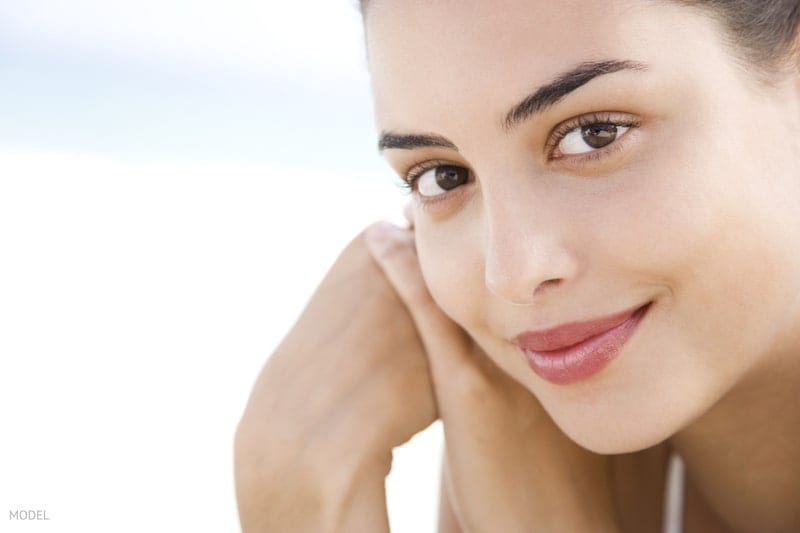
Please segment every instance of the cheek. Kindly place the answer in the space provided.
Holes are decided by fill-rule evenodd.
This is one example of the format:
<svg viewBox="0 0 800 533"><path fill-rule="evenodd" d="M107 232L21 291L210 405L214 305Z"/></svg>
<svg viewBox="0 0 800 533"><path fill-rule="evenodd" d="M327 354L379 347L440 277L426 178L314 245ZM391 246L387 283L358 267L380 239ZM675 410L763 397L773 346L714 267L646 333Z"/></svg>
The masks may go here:
<svg viewBox="0 0 800 533"><path fill-rule="evenodd" d="M420 222L415 228L416 245L422 273L432 297L443 311L460 326L471 332L484 317L485 309L485 291L481 245L483 241L479 228L469 222L469 218L457 217L461 220L452 220L432 223Z"/></svg>
<svg viewBox="0 0 800 533"><path fill-rule="evenodd" d="M653 346L668 348L684 369L693 368L695 376L707 376L708 385L729 383L768 352L783 317L788 311L787 287L796 292L799 268L796 254L788 241L796 238L798 231L786 229L800 227L796 210L775 209L780 204L778 191L787 191L788 169L767 169L755 163L752 156L745 157L729 143L721 143L709 151L717 155L712 160L700 153L673 151L673 159L661 158L655 172L639 181L640 185L626 192L627 222L607 230L600 262L611 266L611 271L625 277L623 284L647 284L661 296L665 321L657 326Z"/></svg>

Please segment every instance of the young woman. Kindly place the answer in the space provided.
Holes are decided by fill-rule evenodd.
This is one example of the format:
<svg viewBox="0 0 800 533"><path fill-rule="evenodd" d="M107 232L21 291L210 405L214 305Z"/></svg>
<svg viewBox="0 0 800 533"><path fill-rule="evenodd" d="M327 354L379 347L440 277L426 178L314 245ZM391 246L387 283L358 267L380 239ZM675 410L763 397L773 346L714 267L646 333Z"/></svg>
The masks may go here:
<svg viewBox="0 0 800 533"><path fill-rule="evenodd" d="M411 229L375 224L344 250L299 320L260 374L236 435L236 482L241 520L244 531L387 531L383 484L394 448L438 418L443 421L446 442L441 531L658 532L670 520L663 505L669 456L680 456L685 464L681 503L683 531L800 532L800 329L800 71L795 45L800 2L792 0L561 0L373 0L363 8L381 151L412 191Z"/></svg>

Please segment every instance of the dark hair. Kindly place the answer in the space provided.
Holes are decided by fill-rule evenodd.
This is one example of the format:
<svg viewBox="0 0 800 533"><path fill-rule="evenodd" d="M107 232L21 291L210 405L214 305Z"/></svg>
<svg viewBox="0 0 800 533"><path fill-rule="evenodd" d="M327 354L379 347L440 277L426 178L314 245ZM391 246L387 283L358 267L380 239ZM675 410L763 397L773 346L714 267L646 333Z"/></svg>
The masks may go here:
<svg viewBox="0 0 800 533"><path fill-rule="evenodd" d="M739 58L744 61L744 66L749 70L753 69L764 78L768 79L793 67L796 59L795 39L800 21L800 0L670 0L678 3L701 9L721 24L728 44L736 51Z"/></svg>
<svg viewBox="0 0 800 533"><path fill-rule="evenodd" d="M724 30L726 40L748 71L754 71L762 78L768 79L793 67L796 59L795 40L800 20L800 0L668 0L699 9L716 20ZM359 0L362 13L366 10L369 0Z"/></svg>

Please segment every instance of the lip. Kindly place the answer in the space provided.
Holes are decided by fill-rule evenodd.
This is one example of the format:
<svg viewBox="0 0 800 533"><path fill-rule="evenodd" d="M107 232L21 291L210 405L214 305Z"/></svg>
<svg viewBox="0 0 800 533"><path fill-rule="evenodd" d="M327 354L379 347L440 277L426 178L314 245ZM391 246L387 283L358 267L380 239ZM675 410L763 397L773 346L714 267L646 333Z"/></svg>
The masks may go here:
<svg viewBox="0 0 800 533"><path fill-rule="evenodd" d="M552 328L524 332L515 337L515 343L520 347L533 371L542 378L555 384L568 384L588 378L599 372L618 356L622 348L634 333L653 302L618 313L590 321L566 323Z"/></svg>

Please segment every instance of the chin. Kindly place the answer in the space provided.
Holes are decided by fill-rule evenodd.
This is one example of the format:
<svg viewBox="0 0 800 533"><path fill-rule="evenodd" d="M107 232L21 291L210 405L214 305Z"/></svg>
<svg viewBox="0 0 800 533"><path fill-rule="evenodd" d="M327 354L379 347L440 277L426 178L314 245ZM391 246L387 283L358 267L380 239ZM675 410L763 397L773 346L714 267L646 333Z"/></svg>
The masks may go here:
<svg viewBox="0 0 800 533"><path fill-rule="evenodd" d="M554 421L567 437L583 448L594 453L607 455L633 453L653 447L662 443L676 433L676 429L658 417L652 417L648 420L642 420L638 417L630 417L622 420L618 417L607 418L591 412L586 412L570 417L565 416L561 413L550 414Z"/></svg>
<svg viewBox="0 0 800 533"><path fill-rule="evenodd" d="M573 438L573 435L567 434L570 439L583 448L594 453L606 455L614 455L638 452L659 445L672 435L660 435L657 437L649 435L613 435L605 434L579 435Z"/></svg>

